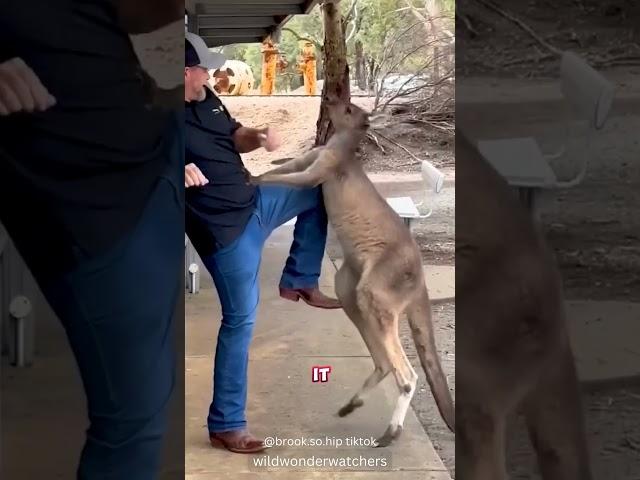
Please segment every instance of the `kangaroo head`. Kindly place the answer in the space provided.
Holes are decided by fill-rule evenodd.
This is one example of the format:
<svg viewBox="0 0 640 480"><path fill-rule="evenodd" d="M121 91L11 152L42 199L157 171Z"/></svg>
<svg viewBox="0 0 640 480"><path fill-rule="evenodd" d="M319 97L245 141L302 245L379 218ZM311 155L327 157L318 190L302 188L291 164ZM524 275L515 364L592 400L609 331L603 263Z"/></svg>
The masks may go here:
<svg viewBox="0 0 640 480"><path fill-rule="evenodd" d="M366 131L370 125L370 114L361 108L351 103L346 102L334 97L329 97L327 103L329 116L334 126L337 131L345 129L352 130Z"/></svg>

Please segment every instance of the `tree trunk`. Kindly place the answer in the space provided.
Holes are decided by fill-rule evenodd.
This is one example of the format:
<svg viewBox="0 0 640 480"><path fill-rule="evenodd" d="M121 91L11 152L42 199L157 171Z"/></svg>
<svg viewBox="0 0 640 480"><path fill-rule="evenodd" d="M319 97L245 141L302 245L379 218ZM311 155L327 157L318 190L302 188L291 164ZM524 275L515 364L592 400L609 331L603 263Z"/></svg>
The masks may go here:
<svg viewBox="0 0 640 480"><path fill-rule="evenodd" d="M328 96L334 96L346 102L350 102L349 68L347 61L347 51L345 39L345 29L338 6L339 0L325 1L322 6L324 29L325 33L323 53L324 65L324 82L322 94L320 113L317 123L316 146L325 144L334 132L333 126L330 121L326 104Z"/></svg>
<svg viewBox="0 0 640 480"><path fill-rule="evenodd" d="M366 80L366 69L363 48L362 42L358 39L355 44L355 52L356 58L355 62L356 76L357 84L360 90L365 91L367 87Z"/></svg>
<svg viewBox="0 0 640 480"><path fill-rule="evenodd" d="M437 93L439 89L439 83L441 76L441 57L440 59L441 54L439 46L434 46L433 51L433 75L432 82L436 84L435 91Z"/></svg>
<svg viewBox="0 0 640 480"><path fill-rule="evenodd" d="M434 91L437 94L439 87L438 83L441 77L441 50L439 46L441 39L440 37L441 33L441 10L438 1L432 0L425 5L425 7L427 22L427 30L429 30L434 42L433 51L433 69L431 81L436 84Z"/></svg>
<svg viewBox="0 0 640 480"><path fill-rule="evenodd" d="M371 57L369 57L368 62L368 66L367 83L368 91L370 94L374 92L376 87L376 68L377 66L375 60Z"/></svg>

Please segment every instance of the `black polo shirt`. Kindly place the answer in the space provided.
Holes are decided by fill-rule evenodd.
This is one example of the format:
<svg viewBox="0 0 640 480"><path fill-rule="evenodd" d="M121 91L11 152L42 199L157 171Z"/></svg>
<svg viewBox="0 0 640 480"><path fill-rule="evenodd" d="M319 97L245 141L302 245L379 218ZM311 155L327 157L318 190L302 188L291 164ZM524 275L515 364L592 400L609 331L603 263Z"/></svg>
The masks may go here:
<svg viewBox="0 0 640 480"><path fill-rule="evenodd" d="M170 131L170 113L148 107L140 64L127 34L119 25L117 14L111 0L69 1L35 0L0 2L0 62L19 56L30 66L57 100L57 104L45 113L18 113L0 119L0 218L31 265L52 272L69 269L80 259L103 253L129 233L138 220L158 177L168 166L167 141L178 132Z"/></svg>
<svg viewBox="0 0 640 480"><path fill-rule="evenodd" d="M234 119L213 92L208 89L206 99L201 102L185 102L186 130L185 164L194 163L209 181L207 185L200 187L191 187L186 189L186 208L185 217L187 234L200 255L208 255L219 249L232 243L243 231L255 207L256 187L246 184L243 162L232 137L241 124Z"/></svg>

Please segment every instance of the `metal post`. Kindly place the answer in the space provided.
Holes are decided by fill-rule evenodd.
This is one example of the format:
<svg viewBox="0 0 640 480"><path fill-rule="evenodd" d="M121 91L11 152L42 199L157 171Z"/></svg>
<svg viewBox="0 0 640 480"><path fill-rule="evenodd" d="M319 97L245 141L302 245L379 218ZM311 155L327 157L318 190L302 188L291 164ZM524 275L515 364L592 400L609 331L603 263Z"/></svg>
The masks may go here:
<svg viewBox="0 0 640 480"><path fill-rule="evenodd" d="M18 296L12 300L9 308L9 312L13 330L13 343L11 351L10 362L12 366L20 367L24 367L32 364L32 360L33 356L27 350L28 348L26 334L28 328L28 324L32 321L32 306L30 300L23 296Z"/></svg>
<svg viewBox="0 0 640 480"><path fill-rule="evenodd" d="M189 267L188 272L189 270L189 280L188 285L189 293L195 294L199 292L199 268L196 263L192 263Z"/></svg>

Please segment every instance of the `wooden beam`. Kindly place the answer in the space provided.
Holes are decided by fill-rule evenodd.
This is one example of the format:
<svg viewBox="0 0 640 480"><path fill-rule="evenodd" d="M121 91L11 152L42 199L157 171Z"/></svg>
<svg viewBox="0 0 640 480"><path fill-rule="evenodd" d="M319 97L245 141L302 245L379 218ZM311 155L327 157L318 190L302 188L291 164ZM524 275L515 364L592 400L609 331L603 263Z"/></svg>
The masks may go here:
<svg viewBox="0 0 640 480"><path fill-rule="evenodd" d="M302 5L296 4L257 5L235 5L213 6L200 4L197 14L203 17L208 15L219 16L233 16L237 17L248 16L258 16L293 15L305 13Z"/></svg>
<svg viewBox="0 0 640 480"><path fill-rule="evenodd" d="M204 37L203 38L206 44L210 47L216 47L235 44L242 43L262 43L262 37Z"/></svg>
<svg viewBox="0 0 640 480"><path fill-rule="evenodd" d="M198 16L199 22L198 24L200 28L216 28L222 30L236 28L270 28L277 23L276 22L273 16L237 17L204 16L203 16Z"/></svg>
<svg viewBox="0 0 640 480"><path fill-rule="evenodd" d="M307 0L276 0L278 1L270 0L199 0L197 6L200 7L200 6L212 8L216 8L226 6L233 6L233 7L241 5L263 6L286 5L303 5L307 3Z"/></svg>
<svg viewBox="0 0 640 480"><path fill-rule="evenodd" d="M262 42L268 36L278 39L280 35L280 28L288 22L294 15L310 13L313 8L319 4L321 0L201 0L196 3L195 8L200 26L210 27L214 29L224 30L227 34L219 33L230 39L239 37L228 34L234 28L225 28L224 24L229 25L233 22L238 22L238 27L264 27L268 29L258 41ZM258 18L261 17L273 17L273 22L268 25L254 25L258 20L251 20L246 24L242 23L242 18ZM211 39L223 37L215 35L210 35ZM204 36L202 28L200 35Z"/></svg>
<svg viewBox="0 0 640 480"><path fill-rule="evenodd" d="M221 29L217 28L199 28L199 35L204 38L212 38L225 37L229 38L248 37L256 37L267 36L268 30L264 28Z"/></svg>

